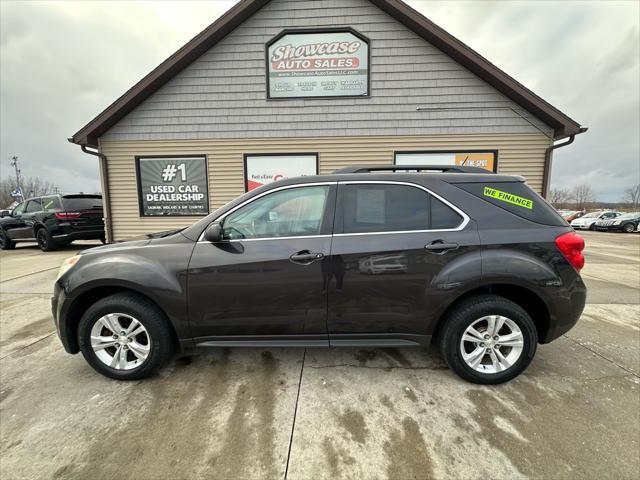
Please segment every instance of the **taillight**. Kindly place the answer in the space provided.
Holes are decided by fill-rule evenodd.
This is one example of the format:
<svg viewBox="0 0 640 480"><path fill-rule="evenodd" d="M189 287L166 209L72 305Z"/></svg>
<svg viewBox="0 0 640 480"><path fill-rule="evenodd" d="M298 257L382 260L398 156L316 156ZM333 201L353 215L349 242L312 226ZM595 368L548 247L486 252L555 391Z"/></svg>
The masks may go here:
<svg viewBox="0 0 640 480"><path fill-rule="evenodd" d="M55 212L55 217L60 220L67 220L77 218L81 216L81 212Z"/></svg>
<svg viewBox="0 0 640 480"><path fill-rule="evenodd" d="M569 232L559 236L555 240L556 245L565 257L573 266L578 272L583 268L585 261L582 251L584 250L585 244L584 240L581 236L574 232Z"/></svg>

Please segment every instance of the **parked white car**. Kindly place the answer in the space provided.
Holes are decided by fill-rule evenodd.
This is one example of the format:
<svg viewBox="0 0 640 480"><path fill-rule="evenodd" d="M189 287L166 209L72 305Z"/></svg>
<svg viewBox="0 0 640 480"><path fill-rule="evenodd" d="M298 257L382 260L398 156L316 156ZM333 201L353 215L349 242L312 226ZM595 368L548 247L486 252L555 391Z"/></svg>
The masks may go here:
<svg viewBox="0 0 640 480"><path fill-rule="evenodd" d="M592 212L588 213L581 217L571 221L570 225L575 229L582 229L595 230L597 221L605 219L612 219L617 217L621 215L621 212L609 211L603 212L602 210L597 212Z"/></svg>

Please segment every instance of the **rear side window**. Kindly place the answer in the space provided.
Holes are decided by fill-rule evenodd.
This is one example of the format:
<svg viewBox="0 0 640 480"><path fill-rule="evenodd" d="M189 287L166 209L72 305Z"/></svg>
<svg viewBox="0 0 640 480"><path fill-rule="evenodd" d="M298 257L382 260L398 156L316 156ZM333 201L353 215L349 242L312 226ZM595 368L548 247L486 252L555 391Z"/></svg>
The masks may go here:
<svg viewBox="0 0 640 480"><path fill-rule="evenodd" d="M62 197L63 204L65 211L76 211L87 210L102 209L102 201L101 197Z"/></svg>
<svg viewBox="0 0 640 480"><path fill-rule="evenodd" d="M413 231L437 229L453 229L460 225L462 221L461 216L439 200L433 197L423 190L416 187L405 185L381 184L347 184L340 186L340 193L337 223L337 231L344 233L368 233L402 231Z"/></svg>
<svg viewBox="0 0 640 480"><path fill-rule="evenodd" d="M521 217L534 222L547 225L561 226L565 226L566 222L560 216L546 201L523 182L487 182L485 183L459 183L454 185L481 199Z"/></svg>
<svg viewBox="0 0 640 480"><path fill-rule="evenodd" d="M62 210L59 198L56 195L51 197L43 197L42 202L42 206L43 210L49 212L54 211L58 211Z"/></svg>

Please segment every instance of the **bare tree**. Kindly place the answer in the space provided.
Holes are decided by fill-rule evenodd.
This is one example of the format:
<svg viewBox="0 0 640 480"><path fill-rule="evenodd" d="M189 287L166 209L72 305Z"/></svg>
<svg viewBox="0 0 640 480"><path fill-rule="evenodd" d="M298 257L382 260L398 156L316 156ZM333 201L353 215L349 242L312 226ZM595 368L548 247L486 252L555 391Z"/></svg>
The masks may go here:
<svg viewBox="0 0 640 480"><path fill-rule="evenodd" d="M50 194L53 192L53 184L38 177L21 177L21 187L25 198ZM9 194L17 188L16 180L14 176L0 181L0 207L4 208L11 204L15 199Z"/></svg>
<svg viewBox="0 0 640 480"><path fill-rule="evenodd" d="M566 208L566 204L571 198L571 192L566 188L552 188L549 192L549 200L552 205L559 209Z"/></svg>
<svg viewBox="0 0 640 480"><path fill-rule="evenodd" d="M585 184L578 184L572 189L571 194L571 198L575 204L576 207L579 211L587 207L587 204L595 202L595 193L589 185Z"/></svg>
<svg viewBox="0 0 640 480"><path fill-rule="evenodd" d="M624 195L622 201L625 203L630 204L631 208L636 212L640 207L640 184L631 187L625 190Z"/></svg>

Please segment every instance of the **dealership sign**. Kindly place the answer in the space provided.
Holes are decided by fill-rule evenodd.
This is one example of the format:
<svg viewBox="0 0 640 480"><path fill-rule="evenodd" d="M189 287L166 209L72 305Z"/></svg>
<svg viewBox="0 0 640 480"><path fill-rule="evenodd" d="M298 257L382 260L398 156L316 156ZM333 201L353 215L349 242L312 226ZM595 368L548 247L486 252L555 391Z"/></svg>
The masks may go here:
<svg viewBox="0 0 640 480"><path fill-rule="evenodd" d="M496 171L496 151L487 151L479 152L474 152L396 152L395 157L395 165L450 165L479 167L494 172Z"/></svg>
<svg viewBox="0 0 640 480"><path fill-rule="evenodd" d="M314 154L292 154L288 155L245 155L245 187L246 191L250 191L263 185L293 177L313 175L317 175L317 156Z"/></svg>
<svg viewBox="0 0 640 480"><path fill-rule="evenodd" d="M369 45L366 39L350 30L340 31L284 32L267 45L268 98L293 98L349 96L367 96L369 92Z"/></svg>
<svg viewBox="0 0 640 480"><path fill-rule="evenodd" d="M178 156L174 157L137 157L138 189L141 216L194 215L207 215L209 210L206 160L204 156Z"/></svg>

